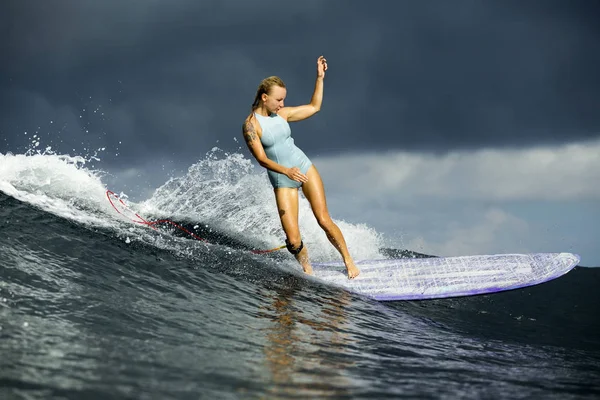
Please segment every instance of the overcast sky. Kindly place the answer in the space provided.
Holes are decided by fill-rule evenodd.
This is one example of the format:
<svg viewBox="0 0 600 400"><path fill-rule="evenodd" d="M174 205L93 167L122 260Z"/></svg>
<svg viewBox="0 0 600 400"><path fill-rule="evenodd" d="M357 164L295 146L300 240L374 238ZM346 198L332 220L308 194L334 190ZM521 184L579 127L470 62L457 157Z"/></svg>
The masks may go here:
<svg viewBox="0 0 600 400"><path fill-rule="evenodd" d="M0 153L23 153L35 132L60 153L78 154L104 147L102 169L139 176L147 191L163 182L168 171L185 170L213 147L247 153L239 130L262 77L280 75L288 86L287 105L309 102L313 90L316 58L323 53L328 62L323 108L314 118L291 126L296 143L321 167L331 200L332 213L353 222L366 222L385 232L401 233L415 250L455 253L500 251L581 251L593 263L600 264L600 252L590 238L600 235L599 187L600 93L600 4L589 1L401 1L305 0L301 1L95 0L6 0L0 3ZM363 195L344 200L360 184ZM476 235L486 243L470 243Z"/></svg>

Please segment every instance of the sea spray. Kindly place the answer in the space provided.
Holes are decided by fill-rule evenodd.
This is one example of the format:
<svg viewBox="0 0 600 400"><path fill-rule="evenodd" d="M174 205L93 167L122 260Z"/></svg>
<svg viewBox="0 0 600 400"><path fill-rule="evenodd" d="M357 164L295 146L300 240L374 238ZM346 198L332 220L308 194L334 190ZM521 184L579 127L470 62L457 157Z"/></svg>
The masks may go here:
<svg viewBox="0 0 600 400"><path fill-rule="evenodd" d="M165 218L198 223L228 236L237 241L258 249L268 249L283 245L285 238L277 212L273 190L262 168L256 168L251 160L238 153L226 153L214 147L206 156L191 166L183 176L170 179L157 189L151 197L138 203L128 200L128 193L117 193L129 209L147 219ZM91 161L98 161L101 148L86 156L58 154L49 146L41 147L36 137L26 154L0 154L0 191L59 216L92 227L113 229L126 243L140 241L161 248L171 249L180 254L194 255L198 250L188 241L183 242L164 233L160 234L131 220L114 209L106 196L107 187L102 180L106 173L89 165ZM336 260L340 257L318 225L308 202L299 190L299 223L302 236L313 260ZM355 259L378 258L382 240L380 234L370 227L335 220L343 233L352 255Z"/></svg>
<svg viewBox="0 0 600 400"><path fill-rule="evenodd" d="M151 198L140 203L140 210L160 218L167 217L190 221L201 221L223 232L258 248L270 248L281 245L286 240L277 212L275 198L272 188L263 169L256 168L252 162L239 153L226 153L215 147L205 157L190 167L184 176L173 178L157 189ZM299 190L299 225L302 237L313 259L326 260L339 259L339 254L331 244L314 217L309 203ZM344 221L335 221L343 232L351 253L355 259L383 257L379 252L383 238L376 231L363 225L350 224Z"/></svg>

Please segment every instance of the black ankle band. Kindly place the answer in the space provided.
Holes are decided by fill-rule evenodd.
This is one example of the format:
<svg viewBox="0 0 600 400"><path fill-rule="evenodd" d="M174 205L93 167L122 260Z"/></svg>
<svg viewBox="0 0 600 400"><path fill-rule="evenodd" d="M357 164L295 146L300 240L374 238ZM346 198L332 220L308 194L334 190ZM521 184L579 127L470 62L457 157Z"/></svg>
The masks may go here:
<svg viewBox="0 0 600 400"><path fill-rule="evenodd" d="M288 250L291 254L296 255L300 253L300 252L303 248L303 243L302 239L301 242L298 248L296 249L295 250L287 239L286 240L286 246Z"/></svg>

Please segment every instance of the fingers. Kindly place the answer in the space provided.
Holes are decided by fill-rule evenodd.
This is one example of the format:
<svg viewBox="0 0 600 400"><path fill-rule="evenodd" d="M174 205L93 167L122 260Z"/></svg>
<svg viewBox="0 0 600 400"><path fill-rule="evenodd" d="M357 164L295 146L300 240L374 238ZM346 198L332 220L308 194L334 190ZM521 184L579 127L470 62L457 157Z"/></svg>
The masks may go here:
<svg viewBox="0 0 600 400"><path fill-rule="evenodd" d="M304 183L308 182L308 177L300 172L299 172L294 176L294 180Z"/></svg>
<svg viewBox="0 0 600 400"><path fill-rule="evenodd" d="M318 57L317 64L319 65L323 65L325 71L326 69L327 71L327 61L322 55Z"/></svg>
<svg viewBox="0 0 600 400"><path fill-rule="evenodd" d="M298 167L293 167L292 169L291 167L290 177L291 179L304 183L308 182L308 179L306 175L302 173Z"/></svg>

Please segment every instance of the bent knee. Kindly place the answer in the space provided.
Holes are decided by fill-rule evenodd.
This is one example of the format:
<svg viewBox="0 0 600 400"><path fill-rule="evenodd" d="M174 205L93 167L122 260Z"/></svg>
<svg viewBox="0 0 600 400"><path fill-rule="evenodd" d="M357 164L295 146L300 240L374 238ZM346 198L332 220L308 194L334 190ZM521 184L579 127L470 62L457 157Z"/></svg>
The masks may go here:
<svg viewBox="0 0 600 400"><path fill-rule="evenodd" d="M324 213L316 216L317 221L320 227L324 229L326 229L332 227L333 223L332 219L331 218L328 213Z"/></svg>

